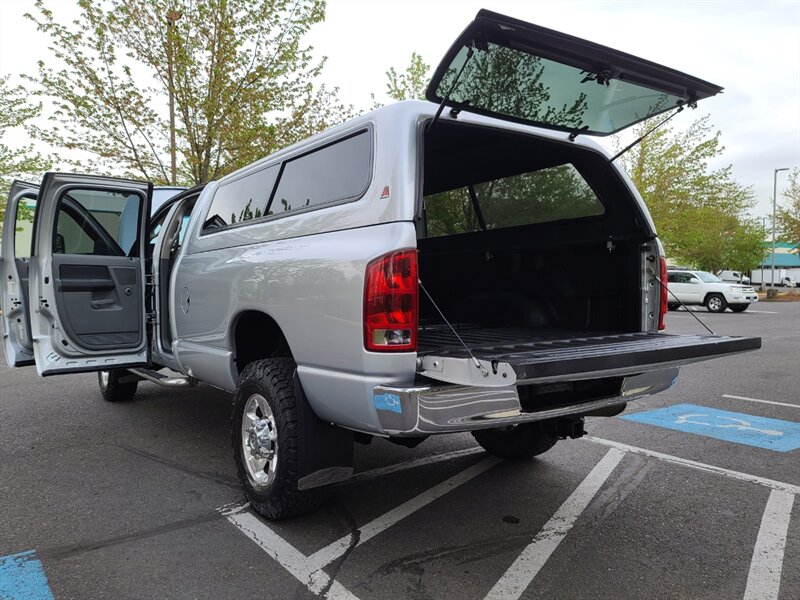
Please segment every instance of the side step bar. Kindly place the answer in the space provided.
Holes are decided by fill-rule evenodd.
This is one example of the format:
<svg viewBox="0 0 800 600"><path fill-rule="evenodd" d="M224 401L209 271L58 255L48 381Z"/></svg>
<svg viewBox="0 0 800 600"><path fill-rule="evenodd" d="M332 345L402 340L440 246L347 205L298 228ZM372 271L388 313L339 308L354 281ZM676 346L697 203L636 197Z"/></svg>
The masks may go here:
<svg viewBox="0 0 800 600"><path fill-rule="evenodd" d="M132 374L163 387L176 388L182 388L193 387L197 385L197 380L193 378L180 376L176 377L170 377L162 373L150 369L138 368L132 368L127 370Z"/></svg>

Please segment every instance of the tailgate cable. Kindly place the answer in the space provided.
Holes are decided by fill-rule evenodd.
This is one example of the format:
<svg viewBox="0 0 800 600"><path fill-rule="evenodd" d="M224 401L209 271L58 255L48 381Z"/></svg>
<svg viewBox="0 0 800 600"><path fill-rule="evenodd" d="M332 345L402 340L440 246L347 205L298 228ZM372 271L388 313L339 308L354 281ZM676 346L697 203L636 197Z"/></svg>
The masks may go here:
<svg viewBox="0 0 800 600"><path fill-rule="evenodd" d="M445 323L450 329L468 354L474 364L481 372L484 377L488 377L489 374L487 370L475 356L445 316L430 294L419 279L418 280L419 286L430 301Z"/></svg>
<svg viewBox="0 0 800 600"><path fill-rule="evenodd" d="M661 280L652 267L648 267L648 271L652 276L660 285L660 286L666 290L668 294L672 295L678 303L690 313L694 319L698 321L711 335L716 335L712 330L695 315L693 311L682 302L675 294L671 292L666 284Z"/></svg>

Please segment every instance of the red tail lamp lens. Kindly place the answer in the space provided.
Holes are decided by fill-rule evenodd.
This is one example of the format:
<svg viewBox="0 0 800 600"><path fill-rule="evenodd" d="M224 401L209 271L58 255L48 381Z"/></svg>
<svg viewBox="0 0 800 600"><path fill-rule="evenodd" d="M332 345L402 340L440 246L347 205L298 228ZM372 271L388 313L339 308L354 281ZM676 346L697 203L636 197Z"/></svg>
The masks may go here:
<svg viewBox="0 0 800 600"><path fill-rule="evenodd" d="M416 250L404 250L385 255L370 262L366 268L364 306L364 341L366 349L372 351L415 351L417 346L418 304L418 274Z"/></svg>
<svg viewBox="0 0 800 600"><path fill-rule="evenodd" d="M659 258L660 272L659 276L661 281L660 288L660 301L658 327L659 331L665 330L666 326L664 321L667 310L668 301L667 282L667 267L666 260L663 256Z"/></svg>

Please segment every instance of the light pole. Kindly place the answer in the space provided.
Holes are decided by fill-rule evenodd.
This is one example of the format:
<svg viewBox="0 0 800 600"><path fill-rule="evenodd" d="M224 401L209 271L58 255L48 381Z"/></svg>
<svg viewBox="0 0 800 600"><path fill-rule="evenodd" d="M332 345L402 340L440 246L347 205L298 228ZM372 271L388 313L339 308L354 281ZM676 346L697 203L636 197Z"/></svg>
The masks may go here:
<svg viewBox="0 0 800 600"><path fill-rule="evenodd" d="M771 286L774 291L775 285L775 261L776 239L776 223L775 219L776 215L777 178L777 173L781 171L786 171L791 170L788 168L779 168L774 169L773 186L773 203L772 226L772 258L771 265L772 269L771 278Z"/></svg>

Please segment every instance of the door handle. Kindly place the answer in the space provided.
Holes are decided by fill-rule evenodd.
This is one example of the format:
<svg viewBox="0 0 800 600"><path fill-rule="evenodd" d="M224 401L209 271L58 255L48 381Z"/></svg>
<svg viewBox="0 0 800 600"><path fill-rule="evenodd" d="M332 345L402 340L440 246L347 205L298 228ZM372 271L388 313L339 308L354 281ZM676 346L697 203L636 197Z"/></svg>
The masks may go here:
<svg viewBox="0 0 800 600"><path fill-rule="evenodd" d="M100 300L94 300L90 301L91 306L96 309L99 309L105 306L109 306L114 304L114 299L102 299Z"/></svg>

